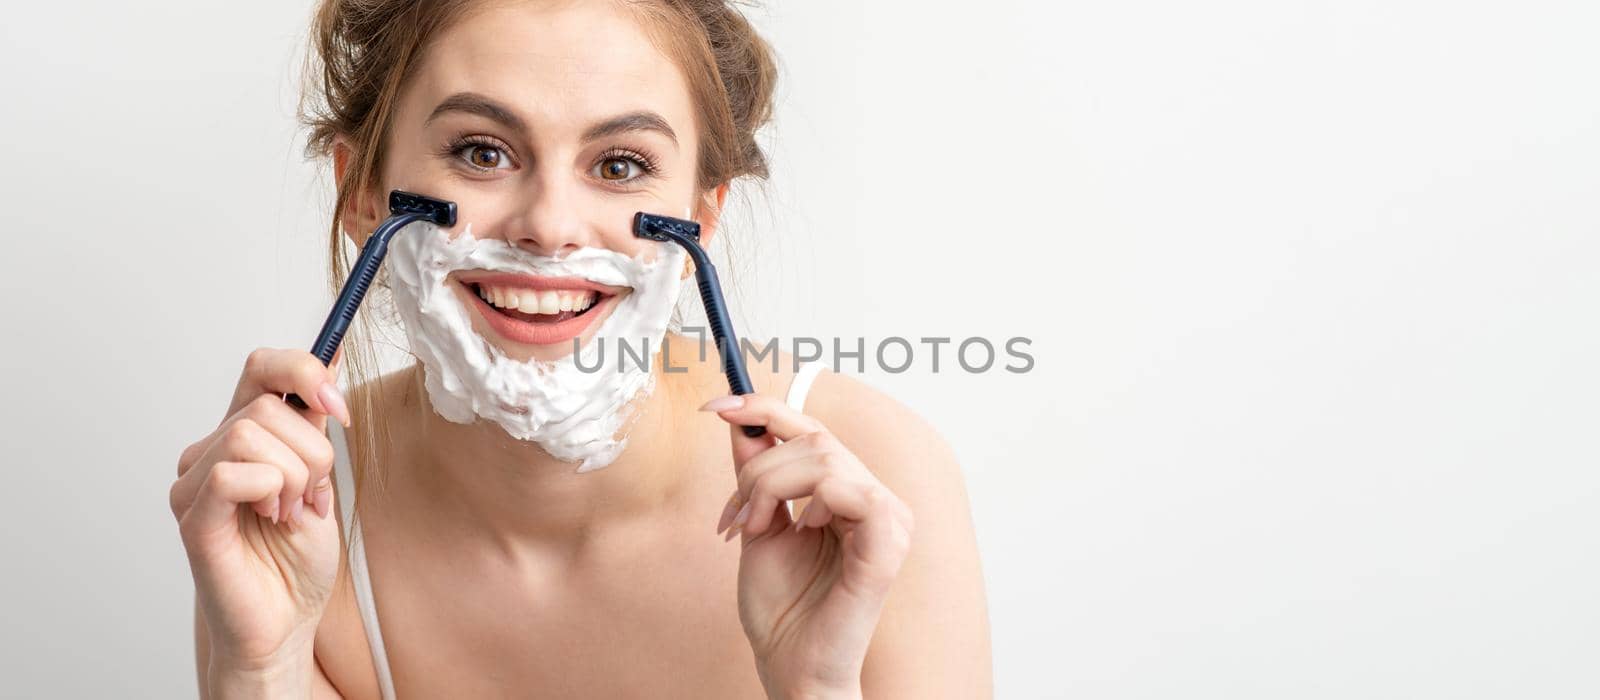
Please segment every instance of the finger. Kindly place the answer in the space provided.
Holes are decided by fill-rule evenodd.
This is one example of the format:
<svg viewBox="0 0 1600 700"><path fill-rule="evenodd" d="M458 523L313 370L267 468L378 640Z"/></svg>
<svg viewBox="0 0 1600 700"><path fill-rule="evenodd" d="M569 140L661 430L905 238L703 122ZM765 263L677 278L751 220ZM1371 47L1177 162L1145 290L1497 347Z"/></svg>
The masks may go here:
<svg viewBox="0 0 1600 700"><path fill-rule="evenodd" d="M777 510L771 518L775 527L786 527L790 524L792 511L784 498L770 504L766 501L745 508L744 504L749 503L757 490L756 485L764 476L788 465L813 462L818 458L820 450L819 442L808 436L801 439L781 444L761 453L744 465L737 473L737 485L732 498L740 510L732 518L719 523L719 533L724 523L730 527L727 539L747 527L752 516L760 514L764 515L770 510ZM762 523L769 522L767 517L755 518Z"/></svg>
<svg viewBox="0 0 1600 700"><path fill-rule="evenodd" d="M177 476L181 477L194 467L209 446L210 441L214 438L215 430L213 433L187 446L179 456L178 463Z"/></svg>
<svg viewBox="0 0 1600 700"><path fill-rule="evenodd" d="M746 510L742 511L744 518L741 522L737 517L724 538L730 541L736 536L745 535L744 541L748 541L768 531L778 533L791 526L793 521L793 513L789 499L773 498L758 495L747 503ZM760 527L752 529L758 522Z"/></svg>
<svg viewBox="0 0 1600 700"><path fill-rule="evenodd" d="M310 470L298 454L270 431L252 418L241 417L234 419L213 444L203 461L220 462L228 461L272 464L282 472L282 487L277 511L280 522L285 519L297 520L303 508L303 498ZM202 480L209 477L201 475Z"/></svg>
<svg viewBox="0 0 1600 700"><path fill-rule="evenodd" d="M822 441L812 436L808 436L804 438L780 444L763 451L746 462L736 473L736 491L739 495L740 500L748 500L757 481L779 467L800 460L816 459L823 450Z"/></svg>
<svg viewBox="0 0 1600 700"><path fill-rule="evenodd" d="M780 502L811 495L815 503L819 486L826 481L857 485L859 491L876 482L864 482L850 476L831 464L832 454L798 460L775 468L754 482L749 497L751 505L750 515L743 532L751 536L757 536L768 530L775 520L780 520L779 526L788 526L787 510L780 518L775 512ZM823 498L832 513L854 518L859 510L847 502L843 507Z"/></svg>
<svg viewBox="0 0 1600 700"><path fill-rule="evenodd" d="M232 401L226 415L231 415L262 394L284 395L291 392L299 395L311 409L323 414L333 415L343 422L348 422L348 412L337 389L335 375L315 356L306 351L264 348L253 351L247 359ZM331 394L324 388L332 388Z"/></svg>
<svg viewBox="0 0 1600 700"><path fill-rule="evenodd" d="M333 396L323 403L336 404L329 407L336 410L332 415L339 420L344 427L349 428L352 421L351 414L348 404L338 386L342 374L344 355L342 345L337 348L328 368L330 379L330 385L333 389ZM325 387L322 391L326 391Z"/></svg>
<svg viewBox="0 0 1600 700"><path fill-rule="evenodd" d="M771 448L779 443L770 431L759 436L753 437L744 434L743 427L737 424L730 423L729 427L734 467L736 472L742 471L744 465L757 455Z"/></svg>
<svg viewBox="0 0 1600 700"><path fill-rule="evenodd" d="M898 498L878 484L876 488L853 494L848 487L841 489L844 501L857 503L865 512L845 542L846 560L843 584L870 594L881 596L887 592L909 552L911 527L895 515ZM819 491L832 491L830 487L819 487Z"/></svg>
<svg viewBox="0 0 1600 700"><path fill-rule="evenodd" d="M736 425L759 425L767 428L768 433L780 440L791 440L801 435L824 429L821 422L789 407L786 403L775 398L758 394L747 394L740 396L726 396L715 399L702 406L701 410L715 411L722 418Z"/></svg>
<svg viewBox="0 0 1600 700"><path fill-rule="evenodd" d="M875 481L875 477L827 430L820 430L805 434L759 454L744 465L737 474L739 492L746 500L755 500L760 482L770 481L777 485L781 493L767 500L783 501L811 494L806 483L813 484L830 475L844 477L865 482ZM766 499L751 507L749 521L744 523L746 531L759 534L773 526L784 527L792 522L791 509L783 508L774 519L782 521L769 524L766 515L771 507ZM772 474L782 469L786 473L775 478ZM805 483L792 483L797 479L805 479ZM804 469L794 471L798 465L804 465Z"/></svg>
<svg viewBox="0 0 1600 700"><path fill-rule="evenodd" d="M753 516L762 515L755 519L766 524L776 521L777 526L786 527L790 522L790 510L785 499L762 499L757 503L756 495L759 490L756 486L764 475L789 465L805 464L815 460L815 455L806 444L795 444L789 450L785 444L764 452L745 466L739 473L739 483L732 495L718 524L717 532L721 533L725 527L729 529L724 539L729 540L747 528Z"/></svg>
<svg viewBox="0 0 1600 700"><path fill-rule="evenodd" d="M235 524L238 506L245 503L276 502L276 496L282 487L282 471L273 465L247 462L225 462L213 465L200 489L193 505L182 520L182 526L193 533L204 533Z"/></svg>
<svg viewBox="0 0 1600 700"><path fill-rule="evenodd" d="M253 401L235 417L247 417L265 428L294 452L308 469L307 483L316 484L327 476L331 471L334 459L334 450L324 428L326 417L318 414L316 420L309 420L298 410L274 396L262 395ZM312 504L313 489L308 489L301 495L307 504Z"/></svg>
<svg viewBox="0 0 1600 700"><path fill-rule="evenodd" d="M231 431L240 420L248 419L264 429L294 452L307 471L306 482L314 485L326 480L331 472L334 456L332 445L320 427L326 418L319 413L314 421L308 420L304 412L295 409L273 395L260 395L243 409L227 419L209 435L186 448L179 461L179 481L173 486L172 503L175 514L180 517L205 477L203 473L192 479L182 479L206 454L212 444ZM305 503L315 508L315 488L306 488L301 496ZM324 510L318 510L318 515L325 515Z"/></svg>
<svg viewBox="0 0 1600 700"><path fill-rule="evenodd" d="M209 471L207 469L175 480L169 490L169 504L176 521L181 525L191 509ZM278 499L272 498L254 504L255 511L263 518L274 519L278 511Z"/></svg>
<svg viewBox="0 0 1600 700"><path fill-rule="evenodd" d="M806 527L819 528L826 526L834 517L833 513L824 500L814 495L795 519L793 526L797 531Z"/></svg>
<svg viewBox="0 0 1600 700"><path fill-rule="evenodd" d="M720 535L724 530L732 525L744 503L742 496L736 488L725 503L719 518L715 532Z"/></svg>
<svg viewBox="0 0 1600 700"><path fill-rule="evenodd" d="M260 384L252 381L247 387L236 388L235 396L230 405L230 412L219 426L204 438L189 445L180 453L177 468L177 475L181 477L198 463L200 456L208 449L210 444L227 424L240 413L233 404L244 400L246 404L257 399L245 399L246 395L259 391ZM292 411L304 418L321 432L326 415L315 410L300 411L291 407ZM335 354L334 361L330 369L330 374L336 377L343 358L342 346Z"/></svg>
<svg viewBox="0 0 1600 700"><path fill-rule="evenodd" d="M317 480L309 491L310 503L314 511L319 517L327 518L331 512L334 485L331 476L327 475Z"/></svg>

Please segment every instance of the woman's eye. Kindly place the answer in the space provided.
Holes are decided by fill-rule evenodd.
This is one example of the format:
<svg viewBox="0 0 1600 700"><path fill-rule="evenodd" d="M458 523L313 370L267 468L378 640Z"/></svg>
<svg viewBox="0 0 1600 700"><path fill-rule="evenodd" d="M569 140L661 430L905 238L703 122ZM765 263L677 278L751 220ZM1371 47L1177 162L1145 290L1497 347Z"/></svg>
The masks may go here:
<svg viewBox="0 0 1600 700"><path fill-rule="evenodd" d="M485 170L509 167L510 162L503 151L497 147L482 145L470 145L463 148L462 153L469 163L473 166Z"/></svg>
<svg viewBox="0 0 1600 700"><path fill-rule="evenodd" d="M612 157L604 160L598 165L599 175L602 179L613 181L625 181L637 177L636 171L640 170L639 166L628 158Z"/></svg>

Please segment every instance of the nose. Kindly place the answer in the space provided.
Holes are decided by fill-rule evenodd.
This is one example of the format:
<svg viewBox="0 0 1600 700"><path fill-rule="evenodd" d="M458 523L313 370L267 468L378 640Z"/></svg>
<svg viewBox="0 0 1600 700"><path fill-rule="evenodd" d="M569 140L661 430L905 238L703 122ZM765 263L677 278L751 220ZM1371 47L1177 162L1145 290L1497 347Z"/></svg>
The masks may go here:
<svg viewBox="0 0 1600 700"><path fill-rule="evenodd" d="M573 186L557 177L541 177L523 195L525 202L518 214L507 228L505 238L510 244L542 256L560 257L582 247L599 245L596 231L583 215L584 208L575 200L578 195Z"/></svg>

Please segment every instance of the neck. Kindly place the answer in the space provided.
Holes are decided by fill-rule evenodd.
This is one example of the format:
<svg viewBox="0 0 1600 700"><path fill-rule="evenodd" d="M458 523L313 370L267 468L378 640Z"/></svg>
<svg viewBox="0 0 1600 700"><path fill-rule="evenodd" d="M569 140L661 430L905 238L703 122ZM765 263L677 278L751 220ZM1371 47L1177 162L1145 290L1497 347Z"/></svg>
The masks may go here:
<svg viewBox="0 0 1600 700"><path fill-rule="evenodd" d="M689 476L675 457L682 444L673 428L677 375L665 375L654 362L655 388L644 400L627 430L627 448L609 466L578 474L576 464L557 460L536 443L513 439L496 423L481 420L465 425L448 422L433 411L423 384L420 364L409 370L410 393L418 398L414 420L399 423L414 425L411 436L392 443L407 450L389 463L397 472L387 486L400 513L410 513L436 532L490 537L504 547L532 545L577 550L594 534L597 525L649 516L667 505L686 488Z"/></svg>

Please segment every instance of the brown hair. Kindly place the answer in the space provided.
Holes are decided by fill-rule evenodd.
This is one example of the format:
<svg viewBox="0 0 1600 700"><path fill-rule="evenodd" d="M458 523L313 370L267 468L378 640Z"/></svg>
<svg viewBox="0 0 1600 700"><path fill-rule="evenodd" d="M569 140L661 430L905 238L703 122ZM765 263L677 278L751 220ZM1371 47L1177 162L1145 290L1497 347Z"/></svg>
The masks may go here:
<svg viewBox="0 0 1600 700"><path fill-rule="evenodd" d="M420 63L428 42L478 4L469 0L321 0L313 20L299 115L310 132L306 148L307 158L320 159L332 156L335 139L344 139L352 149L352 159L338 183L329 237L330 280L335 291L343 285L350 263L340 222L354 195L377 188L385 162L384 147L401 89ZM699 135L697 186L704 191L745 176L767 178L767 162L754 133L770 119L777 71L771 49L737 8L725 0L614 0L637 16L658 49L676 61L685 76L697 111ZM380 402L381 382L373 382L352 401L353 419L364 426L362 444L350 444L353 470L359 483L366 474L361 456L375 454L388 435L375 407ZM378 364L371 340L377 332L370 303L345 345L343 365L354 386L372 378Z"/></svg>

